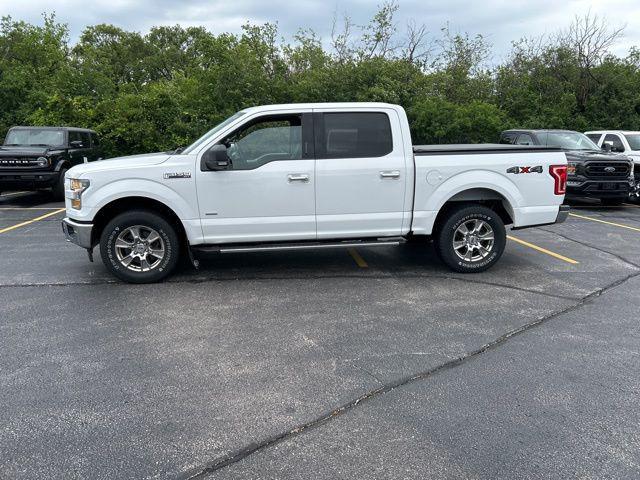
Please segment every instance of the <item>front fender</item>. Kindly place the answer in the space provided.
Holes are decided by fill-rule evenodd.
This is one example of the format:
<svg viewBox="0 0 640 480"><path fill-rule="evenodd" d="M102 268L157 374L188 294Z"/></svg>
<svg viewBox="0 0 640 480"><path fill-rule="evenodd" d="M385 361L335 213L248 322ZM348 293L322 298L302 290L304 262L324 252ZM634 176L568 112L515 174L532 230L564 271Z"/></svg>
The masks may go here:
<svg viewBox="0 0 640 480"><path fill-rule="evenodd" d="M117 180L101 185L91 185L84 193L82 197L82 210L73 210L67 204L67 211L70 217L78 221L91 222L100 210L113 201L129 197L142 197L154 200L165 205L175 213L183 224L188 237L191 242L199 241L202 235L194 183L188 179L172 185L173 188L156 181L140 178L129 178L127 179ZM131 208L135 208L136 204L132 202Z"/></svg>

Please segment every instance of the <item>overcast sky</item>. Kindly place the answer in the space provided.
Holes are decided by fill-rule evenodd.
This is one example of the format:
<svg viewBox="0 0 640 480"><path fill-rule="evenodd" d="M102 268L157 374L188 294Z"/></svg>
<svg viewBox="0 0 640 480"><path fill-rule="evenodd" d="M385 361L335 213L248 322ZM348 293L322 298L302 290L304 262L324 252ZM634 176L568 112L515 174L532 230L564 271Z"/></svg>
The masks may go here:
<svg viewBox="0 0 640 480"><path fill-rule="evenodd" d="M300 28L312 28L326 41L329 37L334 12L349 15L356 24L365 24L377 10L378 0L226 0L49 0L0 0L0 14L31 22L41 22L42 13L55 11L58 20L69 25L72 41L76 40L85 26L100 23L111 23L123 28L145 33L153 25L203 26L216 33L239 31L242 24L248 21L255 23L277 22L284 37L289 37ZM627 25L624 36L614 49L616 54L625 55L631 45L640 45L640 0L539 0L535 1L503 0L465 1L461 0L398 0L399 8L396 18L400 34L409 18L426 25L429 31L438 34L441 27L448 23L453 32L482 33L493 45L494 61L498 61L509 51L511 42L523 36L538 36L567 26L576 14L593 13L606 16L612 25Z"/></svg>

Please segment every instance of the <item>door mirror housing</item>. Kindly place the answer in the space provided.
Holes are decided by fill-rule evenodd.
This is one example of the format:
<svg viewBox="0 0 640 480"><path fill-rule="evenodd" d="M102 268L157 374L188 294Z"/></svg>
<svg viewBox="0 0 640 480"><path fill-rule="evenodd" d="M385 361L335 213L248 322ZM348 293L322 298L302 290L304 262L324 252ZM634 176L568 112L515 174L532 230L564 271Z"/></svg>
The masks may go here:
<svg viewBox="0 0 640 480"><path fill-rule="evenodd" d="M608 143L603 143L602 147L602 151L603 150L607 152L611 152L612 150L612 144Z"/></svg>
<svg viewBox="0 0 640 480"><path fill-rule="evenodd" d="M76 140L69 142L70 147L75 148L82 148L83 146L83 142L80 140Z"/></svg>
<svg viewBox="0 0 640 480"><path fill-rule="evenodd" d="M201 168L204 171L208 170L211 171L220 171L232 169L232 162L228 155L226 146L222 144L216 144L204 153L202 157Z"/></svg>

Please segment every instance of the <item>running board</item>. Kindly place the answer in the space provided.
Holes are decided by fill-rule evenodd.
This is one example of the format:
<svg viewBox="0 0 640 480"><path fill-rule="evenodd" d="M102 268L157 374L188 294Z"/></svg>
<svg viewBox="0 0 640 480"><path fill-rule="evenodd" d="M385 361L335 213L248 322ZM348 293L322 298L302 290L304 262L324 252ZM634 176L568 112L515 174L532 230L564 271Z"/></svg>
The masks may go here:
<svg viewBox="0 0 640 480"><path fill-rule="evenodd" d="M204 253L221 253L225 254L232 253L239 253L269 251L285 251L315 249L344 248L386 246L395 246L400 244L403 240L360 241L326 242L292 243L244 245L221 245L195 246L191 249Z"/></svg>

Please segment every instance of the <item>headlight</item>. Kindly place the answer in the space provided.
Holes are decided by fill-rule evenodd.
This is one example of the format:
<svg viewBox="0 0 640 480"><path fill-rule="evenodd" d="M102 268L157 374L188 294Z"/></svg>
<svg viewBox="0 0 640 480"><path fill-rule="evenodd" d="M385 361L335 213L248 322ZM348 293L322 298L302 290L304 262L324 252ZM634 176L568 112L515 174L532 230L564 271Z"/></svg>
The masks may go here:
<svg viewBox="0 0 640 480"><path fill-rule="evenodd" d="M577 170L577 163L573 162L568 162L567 165L567 174L570 175L575 175Z"/></svg>
<svg viewBox="0 0 640 480"><path fill-rule="evenodd" d="M82 208L82 194L89 186L91 182L87 179L76 179L72 178L70 181L70 188L67 197L70 198L72 208L79 210Z"/></svg>
<svg viewBox="0 0 640 480"><path fill-rule="evenodd" d="M38 157L36 161L36 165L40 167L45 167L49 165L49 161L48 158L44 157Z"/></svg>

